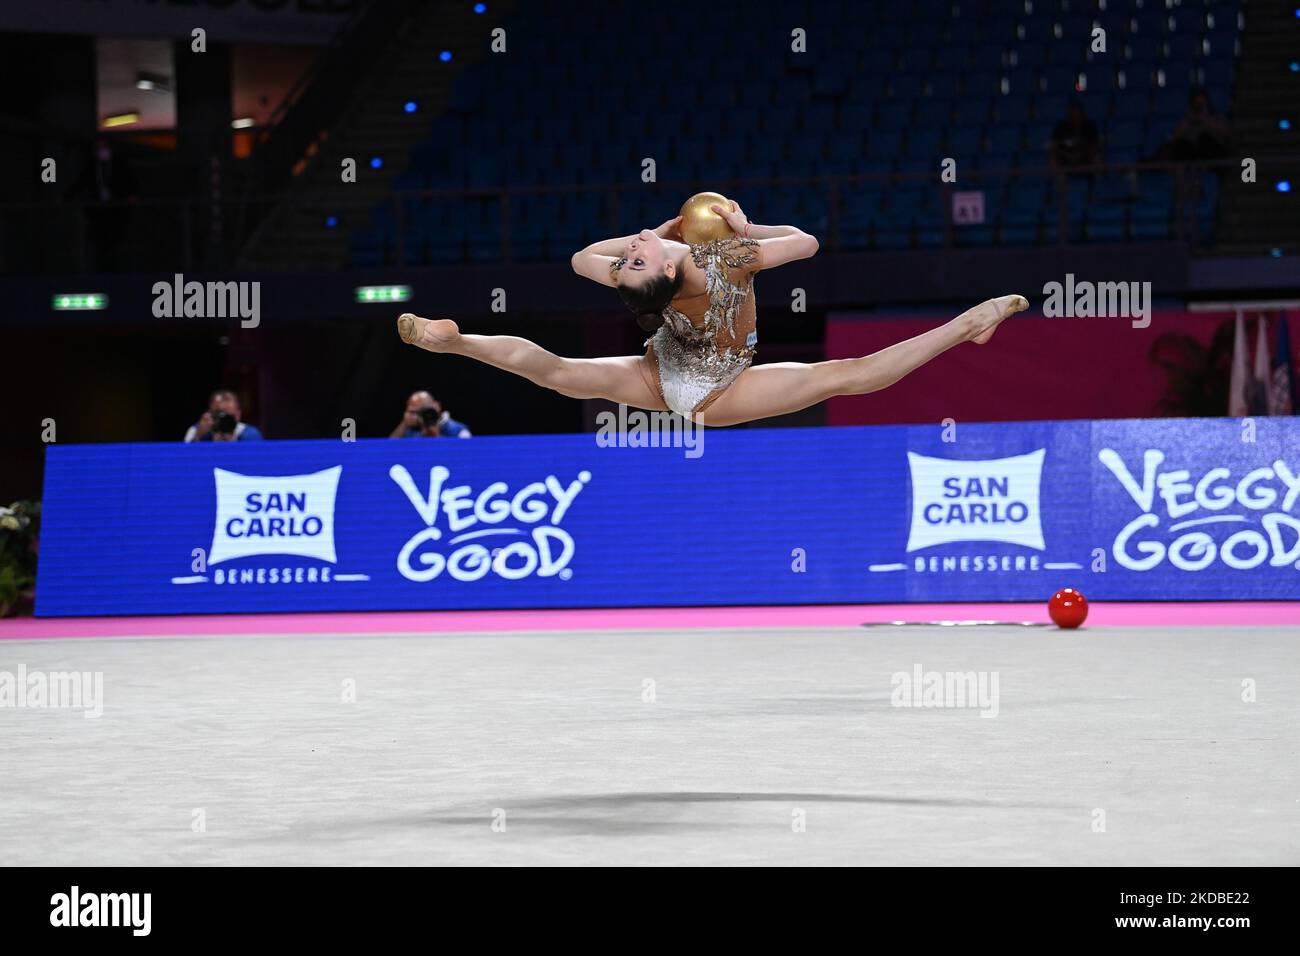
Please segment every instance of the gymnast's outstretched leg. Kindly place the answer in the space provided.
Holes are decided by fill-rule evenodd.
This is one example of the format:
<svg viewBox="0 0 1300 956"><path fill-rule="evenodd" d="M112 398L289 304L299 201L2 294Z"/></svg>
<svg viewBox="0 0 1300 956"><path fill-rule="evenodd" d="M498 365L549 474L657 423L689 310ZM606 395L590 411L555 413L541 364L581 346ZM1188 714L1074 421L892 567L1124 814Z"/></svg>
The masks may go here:
<svg viewBox="0 0 1300 956"><path fill-rule="evenodd" d="M603 398L613 402L654 411L666 410L644 356L626 356L589 359L575 359L558 356L530 341L516 336L462 334L453 320L431 320L405 313L398 320L398 331L403 341L433 352L462 355L523 377L540 386L573 398Z"/></svg>
<svg viewBox="0 0 1300 956"><path fill-rule="evenodd" d="M1029 307L1024 296L1008 295L986 301L938 327L865 357L812 363L777 363L750 367L702 413L706 425L729 425L791 413L839 395L865 394L885 388L949 349L964 342L986 343L1004 318Z"/></svg>

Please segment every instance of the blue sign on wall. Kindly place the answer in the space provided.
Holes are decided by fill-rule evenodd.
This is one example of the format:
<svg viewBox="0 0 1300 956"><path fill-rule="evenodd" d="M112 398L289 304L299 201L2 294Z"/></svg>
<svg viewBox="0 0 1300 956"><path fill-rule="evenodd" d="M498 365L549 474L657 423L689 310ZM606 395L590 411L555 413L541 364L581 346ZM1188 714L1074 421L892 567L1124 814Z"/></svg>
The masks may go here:
<svg viewBox="0 0 1300 956"><path fill-rule="evenodd" d="M1247 424L1237 420L1083 421L933 426L707 431L702 448L602 447L593 434L411 441L294 441L239 444L51 446L48 453L36 606L41 616L390 609L456 609L999 600L1043 600L1061 586L1078 586L1093 599L1300 599L1300 423L1276 417Z"/></svg>

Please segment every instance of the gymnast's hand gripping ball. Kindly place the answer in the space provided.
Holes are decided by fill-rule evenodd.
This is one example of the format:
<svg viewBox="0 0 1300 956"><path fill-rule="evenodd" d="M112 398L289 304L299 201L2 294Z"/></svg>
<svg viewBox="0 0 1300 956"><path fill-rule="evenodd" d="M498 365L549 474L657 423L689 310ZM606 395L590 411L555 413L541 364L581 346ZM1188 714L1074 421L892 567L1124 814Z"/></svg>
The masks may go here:
<svg viewBox="0 0 1300 956"><path fill-rule="evenodd" d="M689 198L681 208L680 234L684 242L691 244L705 243L734 236L734 232L721 216L711 211L710 206L717 204L725 209L730 209L730 200L716 192L701 192Z"/></svg>

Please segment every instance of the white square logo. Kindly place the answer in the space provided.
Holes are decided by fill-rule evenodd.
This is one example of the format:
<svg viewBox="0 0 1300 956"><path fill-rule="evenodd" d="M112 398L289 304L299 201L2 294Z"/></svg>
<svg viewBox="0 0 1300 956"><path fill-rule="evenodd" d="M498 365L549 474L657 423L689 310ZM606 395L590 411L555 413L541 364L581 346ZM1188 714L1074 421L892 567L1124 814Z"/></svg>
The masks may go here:
<svg viewBox="0 0 1300 956"><path fill-rule="evenodd" d="M958 460L934 458L908 452L912 491L912 512L907 551L911 552L925 548L954 542L997 541L1041 550L1045 548L1040 515L1040 487L1045 448L1028 454L992 460Z"/></svg>
<svg viewBox="0 0 1300 956"><path fill-rule="evenodd" d="M216 519L212 545L208 558L208 564L257 555L296 555L335 563L334 523L335 500L341 465L315 473L293 476L248 476L214 467L216 486Z"/></svg>

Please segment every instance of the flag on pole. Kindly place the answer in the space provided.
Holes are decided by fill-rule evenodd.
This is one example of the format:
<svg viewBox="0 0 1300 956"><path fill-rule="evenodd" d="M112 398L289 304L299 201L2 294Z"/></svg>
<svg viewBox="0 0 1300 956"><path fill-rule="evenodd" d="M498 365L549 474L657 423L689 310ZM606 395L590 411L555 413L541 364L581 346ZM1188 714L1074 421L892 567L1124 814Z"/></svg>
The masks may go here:
<svg viewBox="0 0 1300 956"><path fill-rule="evenodd" d="M1249 414L1248 395L1247 391L1249 376L1248 367L1247 342L1243 314L1238 309L1235 320L1234 345L1229 390L1227 414L1232 417L1243 417Z"/></svg>
<svg viewBox="0 0 1300 956"><path fill-rule="evenodd" d="M1272 363L1272 374L1270 382L1270 415L1293 415L1295 407L1295 382L1292 363L1292 352L1289 336L1287 314L1283 311L1279 316L1279 320L1275 352Z"/></svg>
<svg viewBox="0 0 1300 956"><path fill-rule="evenodd" d="M1254 357L1254 363L1248 388L1249 402L1249 414L1257 416L1265 416L1269 414L1269 383L1271 379L1271 362L1269 356L1267 337L1267 317L1261 314L1257 320L1257 339Z"/></svg>

